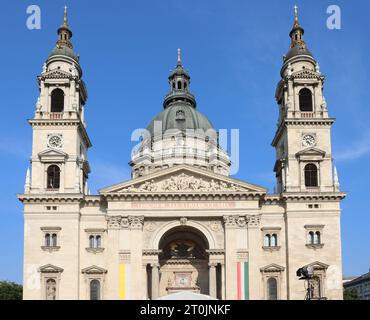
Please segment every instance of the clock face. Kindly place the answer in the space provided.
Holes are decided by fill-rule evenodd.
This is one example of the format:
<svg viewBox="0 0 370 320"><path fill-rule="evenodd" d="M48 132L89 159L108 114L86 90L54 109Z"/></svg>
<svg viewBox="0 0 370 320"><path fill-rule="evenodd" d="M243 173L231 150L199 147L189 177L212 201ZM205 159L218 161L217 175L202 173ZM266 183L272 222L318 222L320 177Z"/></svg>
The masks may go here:
<svg viewBox="0 0 370 320"><path fill-rule="evenodd" d="M60 135L50 135L48 139L48 146L51 148L62 148L62 139Z"/></svg>
<svg viewBox="0 0 370 320"><path fill-rule="evenodd" d="M308 147L314 146L316 143L315 137L312 135L308 134L304 136L302 140L302 145Z"/></svg>

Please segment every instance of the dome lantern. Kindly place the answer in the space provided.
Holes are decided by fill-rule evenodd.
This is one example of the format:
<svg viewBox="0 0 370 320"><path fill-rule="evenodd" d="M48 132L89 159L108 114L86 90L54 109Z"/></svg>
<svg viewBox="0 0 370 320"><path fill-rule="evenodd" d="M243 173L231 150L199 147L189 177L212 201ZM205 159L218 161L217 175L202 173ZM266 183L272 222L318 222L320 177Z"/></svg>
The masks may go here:
<svg viewBox="0 0 370 320"><path fill-rule="evenodd" d="M183 68L181 61L181 50L182 49L178 48L177 53L177 64L174 70L170 74L168 78L170 86L170 91L165 98L163 105L165 109L166 108L175 102L181 102L181 101L185 104L189 104L195 108L196 104L195 98L189 91L190 80L190 76L188 72Z"/></svg>

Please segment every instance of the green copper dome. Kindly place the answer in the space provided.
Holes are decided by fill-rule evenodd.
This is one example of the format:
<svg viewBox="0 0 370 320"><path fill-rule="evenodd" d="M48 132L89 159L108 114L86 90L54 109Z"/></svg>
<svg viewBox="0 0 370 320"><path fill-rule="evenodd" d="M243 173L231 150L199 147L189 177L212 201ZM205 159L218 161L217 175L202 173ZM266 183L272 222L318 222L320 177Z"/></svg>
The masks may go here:
<svg viewBox="0 0 370 320"><path fill-rule="evenodd" d="M306 46L302 46L296 45L288 51L285 57L285 60L287 60L293 57L301 55L307 55L313 57L312 53L309 50Z"/></svg>
<svg viewBox="0 0 370 320"><path fill-rule="evenodd" d="M155 125L162 129L163 134L166 130L173 129L183 130L188 129L201 129L205 132L209 129L213 129L213 126L206 116L199 112L192 106L189 104L177 103L173 103L164 110L154 117L146 129L151 133L152 136L159 133L154 132L155 121L159 121L159 123Z"/></svg>
<svg viewBox="0 0 370 320"><path fill-rule="evenodd" d="M49 59L54 56L61 55L69 57L73 59L77 62L79 62L79 56L70 48L66 46L62 46L64 47L55 47L52 51L48 58Z"/></svg>

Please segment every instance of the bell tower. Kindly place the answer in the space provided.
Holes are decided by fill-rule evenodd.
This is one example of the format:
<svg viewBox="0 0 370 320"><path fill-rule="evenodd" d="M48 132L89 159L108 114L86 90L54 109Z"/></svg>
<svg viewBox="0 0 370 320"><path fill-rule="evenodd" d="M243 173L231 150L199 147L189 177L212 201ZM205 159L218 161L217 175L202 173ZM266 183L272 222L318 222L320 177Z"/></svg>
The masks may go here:
<svg viewBox="0 0 370 320"><path fill-rule="evenodd" d="M279 115L276 132L272 145L276 150L276 160L274 168L277 181L277 192L334 192L339 191L339 184L336 172L332 167L331 134L331 127L335 120L329 117L327 106L323 92L325 76L320 71L319 65L308 48L304 40L304 30L298 21L298 9L295 5L293 27L290 32L291 44L288 53L284 56L281 71L281 79L278 83L275 96L279 109Z"/></svg>
<svg viewBox="0 0 370 320"><path fill-rule="evenodd" d="M55 47L43 65L42 72L38 77L39 91L34 117L29 122L33 130L33 142L31 162L31 175L28 170L26 181L25 193L83 193L88 194L87 180L90 170L87 158L87 151L92 146L87 134L84 116L84 111L87 98L87 93L85 85L82 79L82 71L79 61L79 57L73 50L73 46L71 42L72 34L68 24L67 10L65 6L63 22L58 31L58 40Z"/></svg>

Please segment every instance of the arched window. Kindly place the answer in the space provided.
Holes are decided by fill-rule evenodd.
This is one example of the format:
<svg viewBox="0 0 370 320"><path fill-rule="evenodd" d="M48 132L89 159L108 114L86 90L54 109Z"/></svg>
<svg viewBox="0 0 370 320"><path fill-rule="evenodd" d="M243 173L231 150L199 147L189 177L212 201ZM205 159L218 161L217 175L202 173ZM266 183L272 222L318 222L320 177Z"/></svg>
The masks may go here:
<svg viewBox="0 0 370 320"><path fill-rule="evenodd" d="M271 237L271 246L273 247L277 246L277 235L275 234L274 233Z"/></svg>
<svg viewBox="0 0 370 320"><path fill-rule="evenodd" d="M274 278L269 278L267 281L267 296L268 300L277 300L277 280Z"/></svg>
<svg viewBox="0 0 370 320"><path fill-rule="evenodd" d="M307 112L312 112L313 110L312 94L311 92L308 88L304 88L299 91L299 105L300 111Z"/></svg>
<svg viewBox="0 0 370 320"><path fill-rule="evenodd" d="M314 232L312 231L311 230L308 234L308 243L310 244L314 244Z"/></svg>
<svg viewBox="0 0 370 320"><path fill-rule="evenodd" d="M58 88L56 89L54 89L51 94L51 112L63 112L64 108L64 91Z"/></svg>
<svg viewBox="0 0 370 320"><path fill-rule="evenodd" d="M46 234L45 235L45 246L48 247L49 247L51 243L50 240L50 234L48 233Z"/></svg>
<svg viewBox="0 0 370 320"><path fill-rule="evenodd" d="M100 248L101 246L101 237L102 236L98 235L96 237L96 248Z"/></svg>
<svg viewBox="0 0 370 320"><path fill-rule="evenodd" d="M265 247L269 247L271 243L271 241L270 243L271 238L269 234L266 234L264 237L264 245Z"/></svg>
<svg viewBox="0 0 370 320"><path fill-rule="evenodd" d="M47 172L47 188L52 189L59 189L60 185L60 171L59 167L55 165L52 165L48 167Z"/></svg>
<svg viewBox="0 0 370 320"><path fill-rule="evenodd" d="M187 89L187 83L185 81L184 85L184 89Z"/></svg>
<svg viewBox="0 0 370 320"><path fill-rule="evenodd" d="M178 81L177 84L178 89L180 89L181 91L182 87L181 81Z"/></svg>
<svg viewBox="0 0 370 320"><path fill-rule="evenodd" d="M92 235L90 235L89 238L89 246L90 248L94 248L95 237Z"/></svg>
<svg viewBox="0 0 370 320"><path fill-rule="evenodd" d="M48 279L46 282L46 288L45 286L46 292L46 300L56 300L56 281L53 279Z"/></svg>
<svg viewBox="0 0 370 320"><path fill-rule="evenodd" d="M100 281L95 279L90 282L90 300L100 300Z"/></svg>
<svg viewBox="0 0 370 320"><path fill-rule="evenodd" d="M52 237L51 246L56 247L57 245L57 234L52 234Z"/></svg>
<svg viewBox="0 0 370 320"><path fill-rule="evenodd" d="M321 235L319 231L316 231L314 235L314 242L312 243L316 244L320 244L321 242Z"/></svg>
<svg viewBox="0 0 370 320"><path fill-rule="evenodd" d="M305 181L305 186L308 187L317 187L318 185L318 171L316 165L312 164L307 164L304 169Z"/></svg>
<svg viewBox="0 0 370 320"><path fill-rule="evenodd" d="M175 82L172 83L172 88L175 89Z"/></svg>

